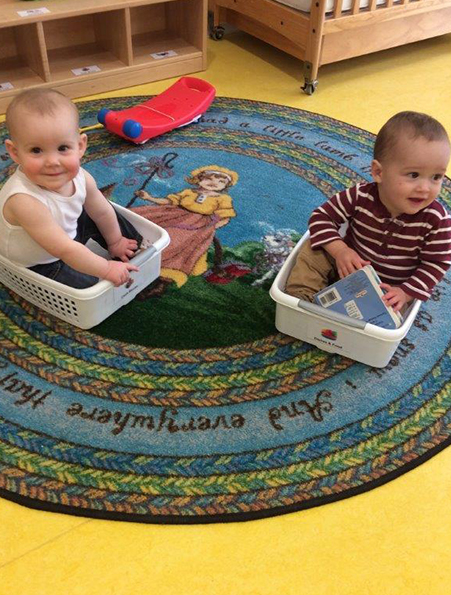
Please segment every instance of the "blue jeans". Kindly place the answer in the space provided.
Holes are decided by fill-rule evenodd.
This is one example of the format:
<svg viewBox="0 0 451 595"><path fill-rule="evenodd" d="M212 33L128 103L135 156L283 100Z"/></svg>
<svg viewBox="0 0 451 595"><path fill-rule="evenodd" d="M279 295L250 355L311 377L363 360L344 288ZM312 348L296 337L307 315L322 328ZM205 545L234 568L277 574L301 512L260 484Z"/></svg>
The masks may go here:
<svg viewBox="0 0 451 595"><path fill-rule="evenodd" d="M61 260L50 263L31 266L29 269L41 275L71 287L79 289L87 288L96 284L99 280L97 277L80 272L72 268ZM84 209L77 222L77 233L74 240L83 244L87 243L89 239L94 240L104 248L107 249L107 244L93 220L87 214ZM139 247L143 238L131 223L119 213L115 211L122 235L129 239L136 239Z"/></svg>

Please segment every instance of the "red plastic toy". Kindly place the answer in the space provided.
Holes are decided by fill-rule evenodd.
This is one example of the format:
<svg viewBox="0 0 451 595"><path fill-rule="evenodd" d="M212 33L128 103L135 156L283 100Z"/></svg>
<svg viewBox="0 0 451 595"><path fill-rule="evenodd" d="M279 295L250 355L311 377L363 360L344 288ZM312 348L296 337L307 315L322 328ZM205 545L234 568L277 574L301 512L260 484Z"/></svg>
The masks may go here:
<svg viewBox="0 0 451 595"><path fill-rule="evenodd" d="M170 87L160 94L145 102L134 107L119 111L115 111L103 108L98 112L97 120L109 130L120 136L137 144L141 144L154 137L178 127L183 126L199 119L212 103L216 92L214 87L206 81L192 77L182 77Z"/></svg>

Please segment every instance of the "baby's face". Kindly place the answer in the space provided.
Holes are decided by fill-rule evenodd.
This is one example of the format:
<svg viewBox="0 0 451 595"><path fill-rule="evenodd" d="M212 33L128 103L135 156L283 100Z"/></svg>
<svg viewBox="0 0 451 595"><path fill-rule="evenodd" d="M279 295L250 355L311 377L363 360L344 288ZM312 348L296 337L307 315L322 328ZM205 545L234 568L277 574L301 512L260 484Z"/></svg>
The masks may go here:
<svg viewBox="0 0 451 595"><path fill-rule="evenodd" d="M450 146L446 140L429 141L423 137L413 139L404 133L397 142L395 146L382 163L373 160L373 177L378 184L380 199L394 218L402 213L415 214L430 205L439 195L450 156Z"/></svg>
<svg viewBox="0 0 451 595"><path fill-rule="evenodd" d="M26 111L20 118L20 129L16 132L9 150L12 157L20 166L24 174L34 183L48 190L70 197L74 191L72 181L79 171L81 158L86 148L86 136L79 133L75 116L70 108L63 106L53 115L39 116Z"/></svg>

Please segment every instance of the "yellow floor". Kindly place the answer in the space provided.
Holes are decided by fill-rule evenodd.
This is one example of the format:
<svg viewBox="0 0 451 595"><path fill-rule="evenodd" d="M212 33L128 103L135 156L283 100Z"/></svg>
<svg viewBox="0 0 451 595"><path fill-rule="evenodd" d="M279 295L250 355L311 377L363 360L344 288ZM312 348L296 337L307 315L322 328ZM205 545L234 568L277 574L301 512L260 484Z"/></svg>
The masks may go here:
<svg viewBox="0 0 451 595"><path fill-rule="evenodd" d="M385 486L356 497L315 509L270 519L238 524L198 526L157 526L92 520L30 510L0 499L0 595L362 595L442 595L448 592L451 581L451 449L447 449L425 464ZM319 89L311 98L299 93L301 63L238 32L219 42L210 42L208 70L201 75L216 86L218 95L274 102L325 114L375 132L389 116L402 109L425 111L441 120L451 133L451 35L437 39L321 68ZM166 88L170 80L116 92L117 95L158 93Z"/></svg>

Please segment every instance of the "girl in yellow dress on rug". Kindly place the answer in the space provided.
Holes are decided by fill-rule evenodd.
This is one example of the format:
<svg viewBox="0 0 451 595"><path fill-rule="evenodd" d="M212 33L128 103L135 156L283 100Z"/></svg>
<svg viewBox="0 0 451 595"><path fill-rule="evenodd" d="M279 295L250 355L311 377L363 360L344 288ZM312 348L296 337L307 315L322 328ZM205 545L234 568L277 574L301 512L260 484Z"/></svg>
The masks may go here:
<svg viewBox="0 0 451 595"><path fill-rule="evenodd" d="M194 169L186 180L193 187L184 189L180 192L168 195L164 198L155 198L142 189L135 194L140 198L154 203L158 206L141 206L130 209L166 229L171 239L169 246L162 253L161 273L159 279L140 294L141 299L162 295L168 286L175 282L178 288L184 285L190 275L199 276L207 271L207 254L217 229L228 224L231 218L236 216L231 197L225 191L238 182L238 175L235 171L215 165L210 165Z"/></svg>

